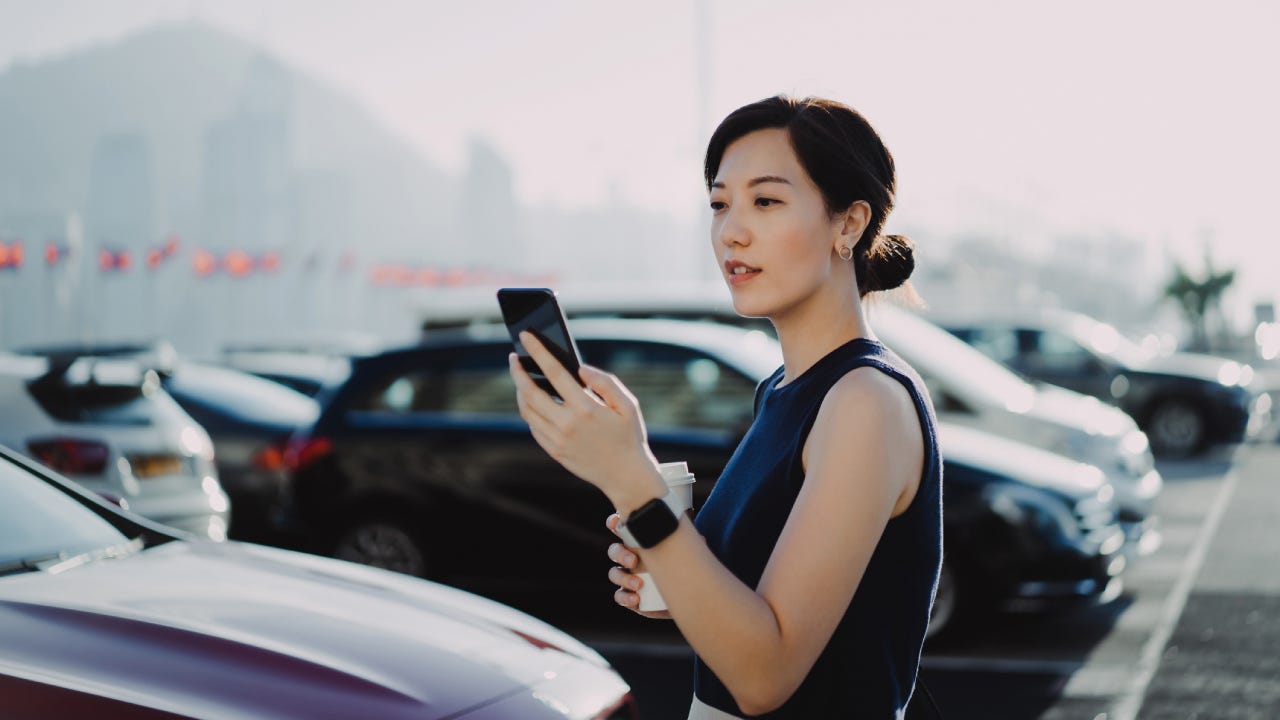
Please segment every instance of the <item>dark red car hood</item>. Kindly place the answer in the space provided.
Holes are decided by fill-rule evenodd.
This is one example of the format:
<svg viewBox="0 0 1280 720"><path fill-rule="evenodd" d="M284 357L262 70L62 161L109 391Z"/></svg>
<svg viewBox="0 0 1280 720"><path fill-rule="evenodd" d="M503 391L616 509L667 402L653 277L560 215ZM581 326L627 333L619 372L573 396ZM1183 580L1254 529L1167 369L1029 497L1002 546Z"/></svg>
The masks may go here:
<svg viewBox="0 0 1280 720"><path fill-rule="evenodd" d="M0 674L28 682L194 717L317 718L449 718L522 693L557 707L555 717L585 717L626 692L626 686L597 654L544 623L493 602L443 586L342 562L238 543L173 542L124 559L105 560L56 574L36 573L0 578Z"/></svg>

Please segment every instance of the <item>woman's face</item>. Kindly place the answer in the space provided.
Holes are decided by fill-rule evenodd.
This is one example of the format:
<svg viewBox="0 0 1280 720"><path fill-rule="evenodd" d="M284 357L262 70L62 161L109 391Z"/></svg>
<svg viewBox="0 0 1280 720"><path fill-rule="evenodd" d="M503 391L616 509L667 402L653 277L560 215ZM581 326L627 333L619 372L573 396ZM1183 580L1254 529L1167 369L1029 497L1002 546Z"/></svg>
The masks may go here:
<svg viewBox="0 0 1280 720"><path fill-rule="evenodd" d="M837 248L852 241L843 239L844 218L833 218L827 211L821 193L802 166L791 145L787 130L770 128L749 133L727 146L710 192L713 249L732 295L736 312L745 316L778 318L814 295L840 268L853 277L848 265L838 260Z"/></svg>

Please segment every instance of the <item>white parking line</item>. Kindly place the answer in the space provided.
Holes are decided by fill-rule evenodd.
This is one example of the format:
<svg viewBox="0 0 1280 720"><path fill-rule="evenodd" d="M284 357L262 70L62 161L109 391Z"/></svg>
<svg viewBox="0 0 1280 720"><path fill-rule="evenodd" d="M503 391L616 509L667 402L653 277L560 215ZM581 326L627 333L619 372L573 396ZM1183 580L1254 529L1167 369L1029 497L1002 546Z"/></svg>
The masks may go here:
<svg viewBox="0 0 1280 720"><path fill-rule="evenodd" d="M921 667L931 670L985 672L1012 674L1038 674L1071 675L1083 667L1083 662L1070 660L1055 660L1011 659L984 657L925 655L921 661Z"/></svg>
<svg viewBox="0 0 1280 720"><path fill-rule="evenodd" d="M1117 700L1108 716L1112 720L1135 720L1141 708L1146 691L1158 668L1161 657L1184 609L1195 580L1203 565L1207 552L1238 483L1237 473L1233 469L1225 477L1193 548L1187 556L1178 579L1166 600L1160 621L1144 647L1126 690Z"/></svg>

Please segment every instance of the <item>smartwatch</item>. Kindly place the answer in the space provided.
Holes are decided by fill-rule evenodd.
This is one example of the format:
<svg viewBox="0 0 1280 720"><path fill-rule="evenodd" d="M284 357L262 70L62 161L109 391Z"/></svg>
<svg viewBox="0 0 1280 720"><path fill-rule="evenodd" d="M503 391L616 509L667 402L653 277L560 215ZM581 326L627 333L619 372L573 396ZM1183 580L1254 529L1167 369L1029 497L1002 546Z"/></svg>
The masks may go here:
<svg viewBox="0 0 1280 720"><path fill-rule="evenodd" d="M617 527L618 533L625 544L631 547L652 548L676 531L679 525L679 517L688 510L677 493L671 490L664 497L651 500L633 512Z"/></svg>

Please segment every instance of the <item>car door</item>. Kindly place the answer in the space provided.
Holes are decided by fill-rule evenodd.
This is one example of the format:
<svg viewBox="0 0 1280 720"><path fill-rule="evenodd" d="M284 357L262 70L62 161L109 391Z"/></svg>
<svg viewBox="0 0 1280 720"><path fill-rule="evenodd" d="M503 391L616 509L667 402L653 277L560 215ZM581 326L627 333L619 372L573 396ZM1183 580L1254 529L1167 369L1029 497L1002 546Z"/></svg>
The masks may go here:
<svg viewBox="0 0 1280 720"><path fill-rule="evenodd" d="M507 366L508 343L475 343L441 351L430 406L423 408L423 421L431 424L431 454L442 463L443 477L438 479L459 502L446 522L455 529L453 536L466 543L467 563L456 563L452 574L463 582L497 574L507 579L536 578L544 580L582 577L584 562L607 562L603 552L611 537L602 522L611 510L606 498L595 487L569 473L538 446L517 410L514 385ZM513 550L527 557L554 558L554 562L534 564L512 563Z"/></svg>

